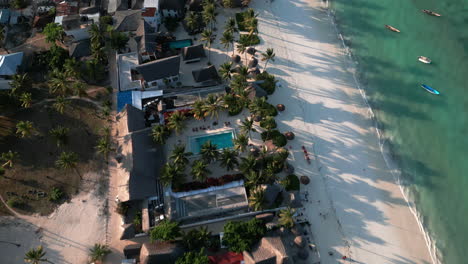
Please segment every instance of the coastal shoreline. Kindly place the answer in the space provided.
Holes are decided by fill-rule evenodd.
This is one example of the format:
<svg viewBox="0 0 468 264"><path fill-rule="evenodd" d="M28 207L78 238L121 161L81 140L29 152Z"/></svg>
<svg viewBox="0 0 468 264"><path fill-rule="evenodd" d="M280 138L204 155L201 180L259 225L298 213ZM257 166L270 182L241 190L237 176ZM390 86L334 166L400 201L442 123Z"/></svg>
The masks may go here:
<svg viewBox="0 0 468 264"><path fill-rule="evenodd" d="M395 179L408 206L416 220L421 231L422 232L433 263L443 263L441 255L437 248L436 241L425 227L423 218L421 213L420 213L409 189L405 187L404 180L403 182L401 167L399 163L398 157L394 150L391 142L389 138L385 136L385 131L383 126L379 121L374 111L371 103L368 99L365 88L363 88L362 82L359 77L360 75L358 64L351 47L346 44L347 40L340 28L339 24L336 20L336 14L330 4L333 0L328 0L323 2L328 15L330 18L336 33L348 58L350 66L347 68L353 76L356 86L359 90L364 101L369 109L369 117L373 120L376 132L378 137L382 155L388 168Z"/></svg>
<svg viewBox="0 0 468 264"><path fill-rule="evenodd" d="M311 129L306 129L308 133L313 133L312 137L315 138L313 145L308 142L304 142L307 147L313 149L316 156L316 160L315 161L318 171L315 175L319 176L316 181L312 180L312 184L322 184L328 190L319 194L320 190L314 190L318 193L313 197L322 197L322 201L320 205L315 204L307 204L306 206L309 210L311 214L315 214L315 216L310 216L311 220L313 226L317 226L321 227L319 228L326 227L329 231L335 229L335 239L326 238L321 232L316 232L319 234L314 234L322 257L325 257L323 263L333 262L330 260L332 259L336 260L336 256L325 258L330 249L324 249L323 246L324 244L333 245L332 248L341 255L350 257L354 260L367 260L365 261L373 260L372 264L373 263L382 263L382 261L387 262L389 261L388 257L384 254L377 255L371 252L370 248L375 249L376 245L368 246L369 249L362 247L361 243L366 241L361 241L357 242L353 237L352 224L353 226L352 220L348 220L343 217L343 215L346 215L346 209L342 207L340 197L336 197L337 195L330 193L334 191L341 186L333 181L340 181L344 180L340 177L335 178L334 176L341 176L337 175L330 176L330 174L338 174L332 171L337 168L325 168L328 167L326 163L330 164L327 155L324 155L320 149L320 144L314 143L321 140L317 139L323 135L319 132L316 131L324 129L319 126L315 128L313 124L307 124L303 119L302 126L310 126ZM384 178L391 175L393 183L389 182L384 184L375 184L375 189L380 189L384 185L392 185L390 186L384 186L384 188L387 192L389 188L391 195L388 195L392 198L398 196L402 196L399 206L399 210L394 210L403 214L407 218L414 218L412 219L405 219L404 221L405 227L411 227L408 229L414 229L417 225L418 231L423 232L422 239L416 242L412 242L408 240L404 241L399 245L393 245L391 246L401 247L405 244L418 243L424 242L424 250L420 245L416 246L417 252L411 253L407 252L401 256L408 260L415 261L415 263L424 263L435 262L434 259L430 260L426 255L430 255L432 259L433 257L431 253L425 252L430 246L427 239L427 234L424 233L421 224L418 220L417 215L413 210L412 206L405 194L399 181L399 177L394 172L398 172L390 166L389 160L387 160L389 156L385 156L388 150L385 147L385 141L380 134L381 132L378 127L378 123L376 123L375 117L365 96L365 93L360 86L355 74L355 72L350 71L351 66L354 66L352 58L349 52L349 48L347 48L342 38L341 39L342 43L344 52L337 47L337 40L335 43L331 43L334 47L337 58L332 58L335 65L331 65L331 67L338 66L335 64L340 64L344 63L348 65L338 65L343 68L346 68L346 72L341 72L338 74L348 75L352 74L352 78L346 77L348 82L352 80L353 84L347 83L342 83L334 86L339 86L337 90L341 89L340 92L344 92L345 95L351 93L354 97L356 94L355 88L359 89L361 99L353 98L352 102L346 102L349 104L362 104L362 102L355 102L359 100L361 101L364 100L365 105L359 105L359 110L355 109L354 110L359 113L365 115L366 122L371 121L372 125L368 130L376 129L375 132L376 135L366 135L365 138L370 140L375 139L378 143L376 147L378 147L378 151L380 155L380 160L375 161L383 167L379 169L385 170ZM323 221L321 212L318 218L316 214L318 208L319 211L324 203L323 201L328 198L329 200L331 211L331 215L335 215L336 219L328 219L327 221ZM322 98L316 98L312 99L305 96L298 96L298 102L303 101L307 104L317 103L318 100L321 105L328 104L327 100L330 101L333 99L327 98L323 98L326 96L322 96ZM294 78L289 78L290 80L285 79L284 82L293 87L292 90L296 93L300 94L303 85L296 83L297 76L292 77ZM314 3L299 1L292 1L297 5L301 5L304 9L304 5L308 5L314 9L323 8L323 2L319 1L314 1ZM276 42L283 42L277 44L273 46L275 50L280 49L285 46L284 43L291 42L292 37L291 36L293 30L289 30L292 32L281 33L285 35L287 40L282 39L282 40ZM326 13L327 19L321 16L323 15L317 15L312 21L330 20L325 22L335 26L335 30L334 34L336 39L336 35L340 36L335 24L333 25L333 21L330 16L330 15ZM395 239L394 234L390 234L389 232L384 232L382 236L378 237L381 241L374 244L385 244L389 240ZM299 160L292 162L299 172L312 173L307 168L303 168L304 164ZM386 217L391 218L392 217L388 217L389 212L385 206L377 206L378 212L382 211L385 216L387 216L382 218L383 223L389 220ZM291 17L286 17L287 15L280 17L277 12L275 18L277 23L282 23L279 20L286 18L288 19ZM269 21L264 23L269 28L264 31L273 31L276 29L272 29L273 25ZM306 49L301 47L295 51L296 53L310 55L307 51L305 53L302 49ZM404 233L402 230L401 234L396 234L396 240L401 239L409 234L403 234ZM289 125L297 121L293 121L288 124L288 128L295 129L299 129L299 127L295 125ZM354 175L345 180L363 180L358 177L354 177L357 175ZM366 226L362 231L368 231L376 233L380 232L375 232ZM319 47L318 52L324 52L323 48L319 45L324 43L320 43L316 45ZM402 253L407 250L400 248L394 252ZM271 6L272 5L276 5L281 1L279 0L272 2ZM313 63L312 67L321 67L317 63ZM388 250L388 246L387 248L384 247L388 253L393 253L393 250ZM290 58L294 56L292 56L286 51L286 57ZM333 246L334 242L342 240L338 245L334 245ZM319 78L315 78L320 80L313 80L316 81L321 81L326 80L322 76L322 80ZM324 41L318 37L317 42L328 42ZM277 25L278 31L283 31L279 25ZM264 41L270 46L271 46L271 41ZM320 24L322 31L326 26ZM340 105L340 107L349 108L349 106ZM285 117L283 122L288 123L287 118ZM313 191L313 188L306 187L306 189ZM304 19L303 23L306 24L311 21L306 21ZM309 10L303 10L306 15ZM359 208L347 208L350 209L359 210ZM279 100L286 100L284 96ZM274 69L272 69L271 73L275 74ZM282 76L287 74L285 74L280 74L280 80ZM297 146L293 146L293 149L297 149ZM316 13L321 11L315 10L315 14ZM301 24L296 21L293 21L297 24ZM272 35L278 36L278 34L269 34ZM331 233L327 233L327 236L331 235ZM391 263L397 263L396 259L395 261ZM281 3L281 5L285 5L285 3ZM285 10L285 8L281 8L281 10ZM294 154L294 158L296 158L296 154ZM364 253L367 249L368 253ZM360 251L357 255L356 251ZM366 134L370 131L365 131ZM370 144L370 149L373 144ZM331 28L329 24L328 26L331 30ZM278 66L282 69L284 67ZM344 53L342 54L336 54L337 53ZM305 59L304 62L308 62ZM273 98L274 101L277 98ZM347 112L350 109L346 109ZM290 118L294 120L294 117ZM352 124L353 120L350 120ZM321 223L323 222L329 222L327 223ZM274 66L276 69L277 65ZM298 16L300 14L295 14ZM284 31L289 31L287 29ZM285 66L290 66L289 64ZM312 80L314 78L309 78ZM351 85L354 87L349 87ZM282 89L280 87L278 90ZM350 169L355 169L354 167ZM311 177L314 179L316 177ZM396 213L392 211L391 213ZM333 218L332 216L328 218ZM337 240L335 241L330 241L332 240ZM371 189L374 191L374 188ZM314 32L310 34L314 34ZM277 52L277 54L281 52ZM337 76L330 76L333 77ZM336 106L336 104L333 105ZM366 220L363 221L366 222Z"/></svg>

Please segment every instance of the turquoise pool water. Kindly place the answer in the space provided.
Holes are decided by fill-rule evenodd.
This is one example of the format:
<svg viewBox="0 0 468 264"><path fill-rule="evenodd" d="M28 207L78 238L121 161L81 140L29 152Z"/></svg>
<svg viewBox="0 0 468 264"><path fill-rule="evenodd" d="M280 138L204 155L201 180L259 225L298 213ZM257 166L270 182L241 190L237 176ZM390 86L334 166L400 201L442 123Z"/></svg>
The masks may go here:
<svg viewBox="0 0 468 264"><path fill-rule="evenodd" d="M190 46L192 45L192 40L190 39L184 39L186 40L181 40L169 42L169 47L172 49L178 49Z"/></svg>
<svg viewBox="0 0 468 264"><path fill-rule="evenodd" d="M211 143L216 145L218 149L230 148L233 147L233 139L234 135L232 131L231 131L223 133L203 136L198 136L190 138L190 142L191 150L194 154L196 154L200 153L201 147L205 142L210 141L211 141Z"/></svg>

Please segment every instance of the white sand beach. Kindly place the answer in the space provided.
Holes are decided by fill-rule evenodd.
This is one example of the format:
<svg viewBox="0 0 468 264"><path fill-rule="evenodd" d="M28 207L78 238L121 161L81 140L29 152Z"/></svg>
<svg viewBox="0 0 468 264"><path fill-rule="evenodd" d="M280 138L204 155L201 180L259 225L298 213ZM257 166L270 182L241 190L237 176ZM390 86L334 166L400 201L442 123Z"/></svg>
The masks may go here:
<svg viewBox="0 0 468 264"><path fill-rule="evenodd" d="M380 153L378 137L365 102L356 86L352 74L346 69L350 64L321 0L276 0L272 1L252 1L252 6L259 14L259 35L264 43L257 48L264 51L269 47L275 48L276 60L269 64L268 71L278 77L281 85L269 100L272 104L283 103L287 109L277 117L280 131L293 131L297 138L292 141L293 163L297 175L309 175L312 183L301 188L309 193L309 201L305 204L307 212L323 263L432 263L424 236L401 191ZM306 163L301 148L303 144L315 157L310 166Z"/></svg>

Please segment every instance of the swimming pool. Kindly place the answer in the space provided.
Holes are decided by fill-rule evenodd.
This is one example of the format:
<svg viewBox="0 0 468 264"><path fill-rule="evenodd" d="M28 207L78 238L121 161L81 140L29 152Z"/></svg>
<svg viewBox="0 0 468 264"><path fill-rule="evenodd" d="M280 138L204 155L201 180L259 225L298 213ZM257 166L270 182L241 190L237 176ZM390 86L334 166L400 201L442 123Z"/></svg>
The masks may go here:
<svg viewBox="0 0 468 264"><path fill-rule="evenodd" d="M234 135L233 131L227 131L229 132L224 132L216 134L205 135L199 136L195 136L190 138L190 148L193 153L196 154L200 153L201 147L205 142L209 141L213 144L218 146L216 147L219 149L229 148L233 147L233 141Z"/></svg>
<svg viewBox="0 0 468 264"><path fill-rule="evenodd" d="M192 44L192 40L190 39L183 39L185 40L180 40L169 42L169 48L174 49L179 49L193 45Z"/></svg>

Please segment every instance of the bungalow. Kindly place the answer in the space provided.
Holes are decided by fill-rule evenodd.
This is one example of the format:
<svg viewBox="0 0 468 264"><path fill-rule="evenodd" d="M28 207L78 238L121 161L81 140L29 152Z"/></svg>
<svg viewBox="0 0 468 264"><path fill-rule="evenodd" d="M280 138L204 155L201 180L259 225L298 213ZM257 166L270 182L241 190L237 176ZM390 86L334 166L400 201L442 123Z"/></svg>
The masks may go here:
<svg viewBox="0 0 468 264"><path fill-rule="evenodd" d="M141 10L127 10L123 11L116 11L113 17L114 21L114 28L118 31L122 32L135 31L137 30L140 23L141 18L142 18L141 14L142 14Z"/></svg>
<svg viewBox="0 0 468 264"><path fill-rule="evenodd" d="M201 60L201 58L206 57L206 55L204 49L203 44L198 44L200 45L195 45L182 48L182 56L183 60L185 63L189 63L196 62Z"/></svg>
<svg viewBox="0 0 468 264"><path fill-rule="evenodd" d="M164 18L165 17L183 17L184 13L185 0L159 0L159 8Z"/></svg>
<svg viewBox="0 0 468 264"><path fill-rule="evenodd" d="M219 79L219 76L216 69L214 65L212 65L207 67L200 69L192 71L193 79L194 77L195 82L199 83L203 83L205 85L210 85L217 84Z"/></svg>
<svg viewBox="0 0 468 264"><path fill-rule="evenodd" d="M174 56L138 65L135 70L142 76L143 83L142 84L143 88L148 89L161 89L171 83L179 81L180 56Z"/></svg>
<svg viewBox="0 0 468 264"><path fill-rule="evenodd" d="M183 255L185 251L183 246L179 243L175 242L170 242L156 241L153 243L144 243L141 249L140 254L140 264L171 264L176 263L177 259Z"/></svg>
<svg viewBox="0 0 468 264"><path fill-rule="evenodd" d="M16 74L18 70L22 63L23 56L23 52L19 52L17 53L12 53L8 54L0 55L0 79L5 79L5 77L11 76Z"/></svg>

